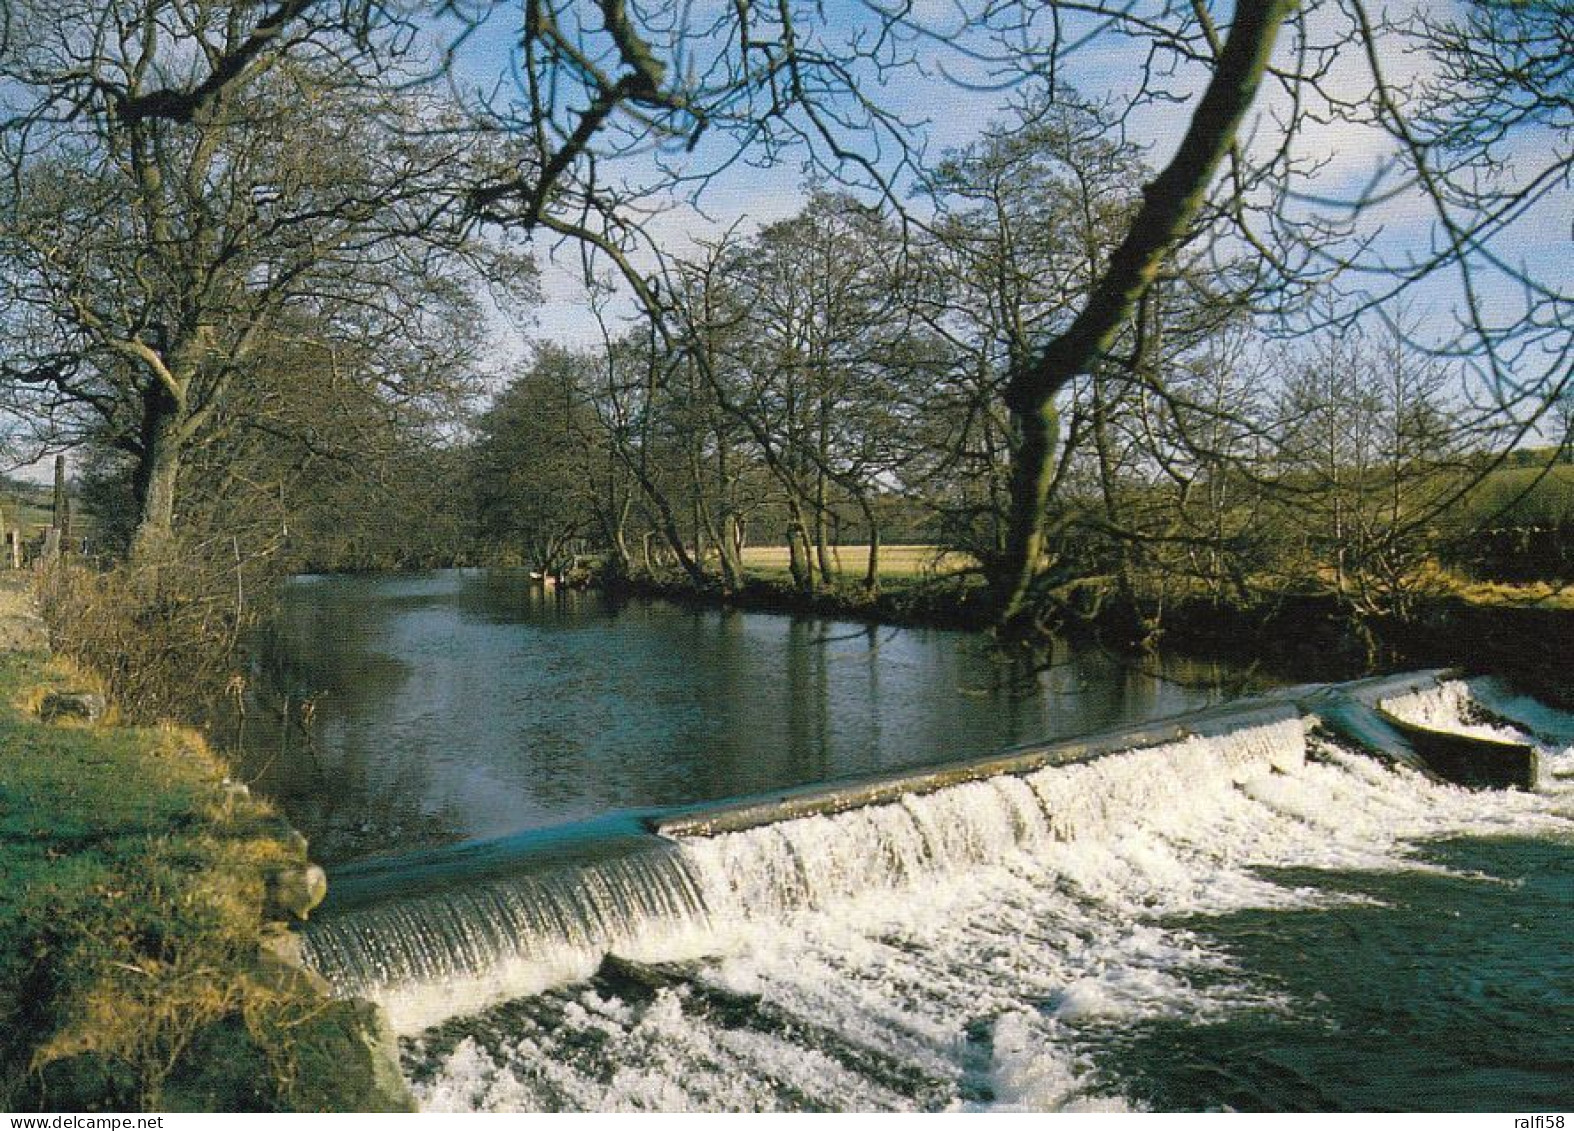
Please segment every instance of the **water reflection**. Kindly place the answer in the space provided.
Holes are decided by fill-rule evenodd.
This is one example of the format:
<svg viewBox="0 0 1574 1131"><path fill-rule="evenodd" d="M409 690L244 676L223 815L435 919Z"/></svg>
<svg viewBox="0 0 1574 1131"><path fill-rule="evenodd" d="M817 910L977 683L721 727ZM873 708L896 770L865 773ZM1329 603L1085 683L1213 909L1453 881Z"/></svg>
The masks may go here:
<svg viewBox="0 0 1574 1131"><path fill-rule="evenodd" d="M1204 706L1234 692L1239 671L1217 666L1185 669L1175 680L1063 642L1039 661L1003 656L970 634L608 600L594 593L544 592L513 571L451 571L394 577L301 579L286 588L279 622L259 652L253 682L265 690L248 718L244 739L248 774L279 799L325 861L583 819L609 810L678 804L977 754L1022 742L1080 734Z"/></svg>

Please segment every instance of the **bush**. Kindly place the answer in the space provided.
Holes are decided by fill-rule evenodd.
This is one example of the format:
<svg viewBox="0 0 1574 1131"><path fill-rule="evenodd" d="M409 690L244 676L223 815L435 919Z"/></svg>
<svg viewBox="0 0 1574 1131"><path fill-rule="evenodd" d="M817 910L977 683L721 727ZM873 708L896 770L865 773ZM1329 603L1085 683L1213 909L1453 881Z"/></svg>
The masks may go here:
<svg viewBox="0 0 1574 1131"><path fill-rule="evenodd" d="M46 573L39 588L40 608L49 630L53 649L100 675L123 717L133 721L193 718L201 708L241 689L236 656L241 634L256 623L260 609L247 593L267 591L260 578L236 566L216 565L192 554L148 567L118 566L102 572L71 564L57 565Z"/></svg>

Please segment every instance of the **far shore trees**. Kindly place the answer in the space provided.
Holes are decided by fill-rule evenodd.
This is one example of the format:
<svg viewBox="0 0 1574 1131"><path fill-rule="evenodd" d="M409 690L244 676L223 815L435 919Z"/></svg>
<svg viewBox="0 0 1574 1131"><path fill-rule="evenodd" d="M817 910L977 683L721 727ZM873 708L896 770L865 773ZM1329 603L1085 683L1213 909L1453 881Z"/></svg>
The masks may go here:
<svg viewBox="0 0 1574 1131"><path fill-rule="evenodd" d="M839 505L855 507L873 532L881 497L969 468L948 521L983 563L1000 626L1031 629L1056 585L1057 539L1080 538L1123 585L1141 561L1206 561L1211 587L1244 579L1215 542L1243 547L1241 512L1257 507L1273 421L1253 417L1283 400L1263 367L1213 338L1243 330L1308 340L1393 329L1412 363L1447 367L1460 434L1491 438L1474 470L1487 476L1515 444L1546 443L1574 375L1564 257L1531 238L1541 224L1564 240L1569 150L1567 15L1559 3L1468 0L1447 11L1374 12L1364 0L1024 4L697 6L666 0L528 0L520 7L343 0L11 0L0 54L5 120L3 376L9 399L49 426L93 427L136 461L137 557L167 539L176 513L177 471L286 309L304 306L325 316L365 301L363 263L400 275L454 261L474 227L576 245L598 286L610 265L645 317L634 337L603 353L605 384L588 403L626 493L617 515L648 508L655 536L696 583L706 583L712 553L729 587L745 513L771 494L793 533L801 588L823 583ZM977 328L1002 340L922 391L931 341L898 364L846 365L871 339L850 322L813 342L768 331L770 306L854 266L858 256L764 282L772 263L819 219L723 239L709 267L663 246L661 212L698 201L747 167L794 165L901 237L879 254L900 294L858 304L942 340L1018 285L1040 305L1019 324ZM1010 89L1030 119L1082 114L1105 128L1041 169L1000 130L936 168L913 96L921 77L963 94ZM774 490L727 497L710 489L728 453L749 448ZM1007 225L987 216L989 164L1026 177ZM928 417L927 451L895 452L883 438ZM496 81L474 82L478 44L508 52ZM761 300L746 310L694 312L732 286ZM1241 441L1242 458L1204 449L1207 435ZM1200 374L1202 358L1235 356L1229 373ZM621 517L610 535L618 562L630 558ZM958 240L969 224L996 240Z"/></svg>

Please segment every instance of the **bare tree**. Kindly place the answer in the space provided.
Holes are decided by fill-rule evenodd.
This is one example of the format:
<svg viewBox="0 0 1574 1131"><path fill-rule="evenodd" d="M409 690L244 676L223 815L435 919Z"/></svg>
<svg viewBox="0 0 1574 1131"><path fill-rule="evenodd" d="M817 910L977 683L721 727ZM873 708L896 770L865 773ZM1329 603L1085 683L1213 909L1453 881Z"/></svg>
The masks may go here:
<svg viewBox="0 0 1574 1131"><path fill-rule="evenodd" d="M877 583L879 531L871 500L900 461L903 403L913 400L906 385L914 364L913 321L899 238L877 215L844 197L816 193L798 215L765 228L752 239L718 245L708 259L687 272L696 284L687 291L699 302L684 309L684 349L708 381L712 401L747 435L751 449L774 478L787 519L789 551L795 582L805 591L834 582L838 571L832 557L833 495L851 501L863 516L872 556L863 580L868 589Z"/></svg>
<svg viewBox="0 0 1574 1131"><path fill-rule="evenodd" d="M17 111L3 136L7 181L0 221L0 254L7 299L5 384L13 402L65 439L88 428L133 456L138 521L132 556L153 556L172 534L181 463L224 413L228 394L293 308L338 309L339 324L379 319L414 325L420 316L388 279L444 272L441 255L461 250L451 180L472 149L468 138L412 139L410 125L440 119L439 106L365 86L361 54L337 55L318 27L307 23L290 34L292 53L271 46L270 16L244 4L143 0L30 17L6 63ZM199 68L204 59L213 73L177 97L171 83Z"/></svg>
<svg viewBox="0 0 1574 1131"><path fill-rule="evenodd" d="M688 346L661 273L651 218L740 164L801 161L904 212L901 188L924 164L921 125L888 111L872 93L897 72L964 71L987 85L1033 84L1056 95L1083 50L1110 47L1134 60L1127 80L1111 89L1108 119L1116 129L1163 117L1149 132L1176 140L1158 172L1108 225L1107 247L1056 316L1010 346L1005 375L980 362L967 412L995 476L998 456L1010 463L987 503L1005 516L989 540L989 576L1003 623L1028 622L1054 516L1048 503L1077 443L1095 445L1107 526L1127 526L1117 470L1125 433L1141 426L1116 389L1164 395L1152 334L1175 307L1153 284L1209 262L1223 271L1216 298L1281 319L1283 329L1350 328L1444 278L1456 298L1451 332L1411 332L1406 347L1461 361L1472 376L1473 413L1509 419L1529 437L1570 383L1569 305L1555 264L1517 262L1502 241L1567 192L1567 15L1562 4L1472 0L1453 15L1374 19L1363 0L1255 0L1234 5L1139 3L1012 4L967 0L951 8L856 2L831 15L809 2L703 8L664 0L632 7L621 0L524 0L506 81L466 90L465 51L514 10L444 3L434 9L459 31L426 73L447 76L466 102L464 130L501 141L481 162L447 169L453 212L581 246L590 272L609 260L651 317L659 344L648 352L647 388L657 389ZM123 152L130 186L117 199L102 182L79 182L71 194L153 231L138 213L201 165L190 157L251 91L338 59L362 81L410 44L415 26L375 0L281 0L271 7L211 0L125 0L95 22L91 7L68 11L54 42L38 7L14 5L4 62L19 88L50 93L12 115L13 195L48 196L22 173L70 153ZM93 380L152 372L149 348L168 374L241 345L242 318L221 334L207 321L155 344L138 323L94 329L72 314L66 337L20 315L13 328L46 344L13 365L12 380L91 392L71 362L94 344ZM1385 163L1357 184L1321 179L1329 146L1311 135L1335 120L1385 140ZM1401 242L1386 236L1381 219L1397 202L1422 204L1421 236ZM1408 83L1393 72L1397 48L1418 47L1437 69ZM702 575L670 510L660 521L675 554ZM144 381L161 398L192 400L177 380ZM1081 389L1091 396L1069 422L1060 403ZM164 250L187 238L177 227L147 242ZM1514 149L1529 134L1550 139L1539 154ZM428 141L454 136L447 124L423 122ZM157 459L150 459L146 495L158 498ZM1313 309L1303 301L1317 290L1339 300ZM197 49L170 54L173 34ZM161 424L139 443L155 451ZM421 77L413 63L392 82Z"/></svg>

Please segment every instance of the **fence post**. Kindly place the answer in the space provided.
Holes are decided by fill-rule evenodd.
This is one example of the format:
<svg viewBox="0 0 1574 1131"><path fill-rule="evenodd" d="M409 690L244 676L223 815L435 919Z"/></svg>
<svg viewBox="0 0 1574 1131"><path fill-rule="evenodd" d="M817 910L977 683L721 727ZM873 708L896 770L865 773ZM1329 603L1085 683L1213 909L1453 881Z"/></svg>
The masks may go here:
<svg viewBox="0 0 1574 1131"><path fill-rule="evenodd" d="M51 527L57 529L63 529L64 511L66 506L65 463L65 455L57 454L54 463L54 482L53 505Z"/></svg>

